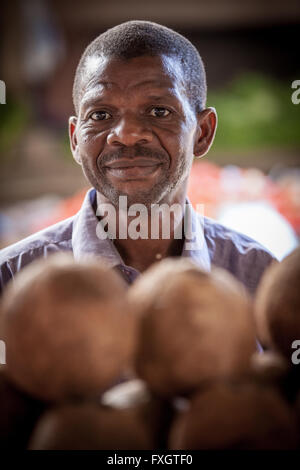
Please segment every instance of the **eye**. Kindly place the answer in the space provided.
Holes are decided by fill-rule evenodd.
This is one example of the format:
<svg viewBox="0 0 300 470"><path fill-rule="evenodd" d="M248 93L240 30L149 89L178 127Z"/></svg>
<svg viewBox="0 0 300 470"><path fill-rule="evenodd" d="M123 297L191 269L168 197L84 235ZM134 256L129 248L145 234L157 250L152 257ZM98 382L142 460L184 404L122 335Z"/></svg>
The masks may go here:
<svg viewBox="0 0 300 470"><path fill-rule="evenodd" d="M150 114L151 116L158 117L165 117L169 115L170 113L171 112L167 109L163 107L155 107L151 109Z"/></svg>
<svg viewBox="0 0 300 470"><path fill-rule="evenodd" d="M111 116L108 112L104 111L96 111L90 115L90 118L96 121L105 120L109 119Z"/></svg>

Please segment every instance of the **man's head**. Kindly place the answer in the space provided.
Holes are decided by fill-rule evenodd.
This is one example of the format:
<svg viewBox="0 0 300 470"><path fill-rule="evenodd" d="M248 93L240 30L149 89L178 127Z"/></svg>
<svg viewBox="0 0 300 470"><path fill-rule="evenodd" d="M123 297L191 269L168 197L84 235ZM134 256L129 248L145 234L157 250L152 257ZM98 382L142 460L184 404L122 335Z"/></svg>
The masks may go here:
<svg viewBox="0 0 300 470"><path fill-rule="evenodd" d="M91 57L113 57L126 60L142 56L156 56L163 55L175 58L181 65L184 76L187 93L191 104L195 112L199 113L205 108L206 98L206 78L204 66L201 58L196 48L184 37L178 33L164 26L150 22L144 21L129 21L112 28L97 37L85 50L78 65L75 76L73 90L73 101L76 113L78 114L80 100L85 87L87 77L88 67L87 66Z"/></svg>
<svg viewBox="0 0 300 470"><path fill-rule="evenodd" d="M86 49L79 63L74 80L73 97L77 116L70 118L70 130L71 146L74 157L82 166L86 177L97 190L117 207L119 195L127 195L129 204L140 203L147 205L176 199L176 193L185 192L187 180L194 155L201 156L206 153L213 139L216 125L215 110L205 109L206 93L206 79L202 61L196 49L187 39L167 28L150 22L132 21L113 28L96 38Z"/></svg>

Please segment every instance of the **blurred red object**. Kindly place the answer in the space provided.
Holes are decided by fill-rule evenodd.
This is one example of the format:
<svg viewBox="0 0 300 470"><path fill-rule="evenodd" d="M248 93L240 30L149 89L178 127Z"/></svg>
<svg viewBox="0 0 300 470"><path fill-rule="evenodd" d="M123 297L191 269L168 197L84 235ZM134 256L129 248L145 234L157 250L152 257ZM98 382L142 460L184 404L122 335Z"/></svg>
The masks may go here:
<svg viewBox="0 0 300 470"><path fill-rule="evenodd" d="M299 176L284 176L276 182L273 181L259 170L254 168L242 169L236 166L220 167L213 163L202 161L193 164L188 187L188 196L194 208L206 216L216 218L218 210L222 203L255 200L265 200L271 203L276 210L287 219L299 236L300 234L300 181ZM55 212L37 229L41 229L74 215L80 208L87 190L87 188L80 191L73 196L59 203Z"/></svg>
<svg viewBox="0 0 300 470"><path fill-rule="evenodd" d="M197 204L200 212L205 216L214 217L216 213L216 210L222 199L222 189L220 184L221 174L221 168L213 163L207 162L198 162L193 164L188 187L188 196L194 208L197 209Z"/></svg>
<svg viewBox="0 0 300 470"><path fill-rule="evenodd" d="M70 197L59 203L56 209L52 215L45 221L34 229L36 230L40 230L63 220L72 216L78 212L81 206L88 188L84 188L86 189L81 190L74 195Z"/></svg>
<svg viewBox="0 0 300 470"><path fill-rule="evenodd" d="M274 186L268 195L269 200L278 211L282 215L287 219L292 226L296 232L299 237L300 235L300 179L296 180L296 178L284 177Z"/></svg>

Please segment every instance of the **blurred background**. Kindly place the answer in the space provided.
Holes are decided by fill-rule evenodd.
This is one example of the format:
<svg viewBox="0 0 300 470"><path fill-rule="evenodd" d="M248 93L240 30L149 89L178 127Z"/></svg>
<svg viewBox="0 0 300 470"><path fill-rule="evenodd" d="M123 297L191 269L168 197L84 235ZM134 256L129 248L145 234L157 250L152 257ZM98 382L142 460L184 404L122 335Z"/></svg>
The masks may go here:
<svg viewBox="0 0 300 470"><path fill-rule="evenodd" d="M100 0L9 0L1 3L0 32L0 79L6 83L6 104L0 104L0 248L18 240L33 232L73 214L78 210L88 185L83 176L80 167L73 161L69 147L67 131L67 118L73 114L72 87L74 73L81 54L88 43L107 28L131 19L151 20L173 28L191 40L198 49L206 66L208 86L208 105L216 108L219 118L216 140L208 155L194 164L190 182L189 195L193 205L204 203L204 214L257 239L281 259L299 243L300 231L300 105L292 103L292 82L300 79L299 46L300 2L295 0L154 0L147 2L136 0L112 0L108 2Z"/></svg>

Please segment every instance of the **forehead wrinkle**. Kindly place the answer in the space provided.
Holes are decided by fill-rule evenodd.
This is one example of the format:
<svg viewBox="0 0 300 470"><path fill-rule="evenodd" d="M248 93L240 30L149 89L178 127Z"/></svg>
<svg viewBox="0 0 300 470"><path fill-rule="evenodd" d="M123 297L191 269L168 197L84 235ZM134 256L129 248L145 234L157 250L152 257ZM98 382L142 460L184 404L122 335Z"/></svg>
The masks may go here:
<svg viewBox="0 0 300 470"><path fill-rule="evenodd" d="M166 76L162 77L154 73L153 78L141 79L143 81L127 85L125 89L133 90L140 88L148 87L152 86L157 88L158 94L157 99L160 99L160 94L162 94L161 98L167 98L167 94L178 99L178 92L183 94L190 102L181 64L172 58L167 56L161 56L161 61L162 69ZM88 77L86 75L86 82L81 94L81 105L86 106L89 102L100 101L102 97L100 96L103 91L112 91L114 88L122 90L122 87L114 81L111 81L107 74L106 66L108 58L101 56L103 57L93 57L94 60L86 70ZM152 89L153 95L155 95L155 91ZM102 73L102 77L98 76Z"/></svg>
<svg viewBox="0 0 300 470"><path fill-rule="evenodd" d="M136 82L128 86L131 87L155 86L159 88L168 87L176 88L176 85L180 82L181 86L185 87L185 85L182 74L182 67L177 61L167 56L162 55L160 58L162 68L162 72L166 76L162 76L156 72L154 72L151 78L151 69L149 79L149 70L147 79L144 79L144 73L142 74L141 81L138 77ZM106 68L110 58L103 56L98 57L92 56L90 58L90 62L85 63L85 76L82 77L85 82L85 90L92 84L102 84L107 87L120 87L117 83L110 79L108 74L112 74ZM132 60L124 61L112 58L112 62L119 62L126 64ZM96 79L102 75L101 80ZM139 74L140 70L135 73Z"/></svg>
<svg viewBox="0 0 300 470"><path fill-rule="evenodd" d="M141 82L134 83L129 85L125 87L125 91L127 89L143 88L152 87L158 89L168 90L175 89L175 86L172 82L171 84L169 79L148 79ZM114 87L119 90L122 90L122 87L117 83L113 81L103 80L99 81L98 80L96 86L101 85L107 89L110 90L114 88ZM93 83L93 78L92 78L89 83Z"/></svg>
<svg viewBox="0 0 300 470"><path fill-rule="evenodd" d="M131 86L132 88L147 87L151 86L156 88L159 89L169 89L174 88L174 86L170 81L169 79L164 79L159 78L155 79L149 79L141 81L136 83Z"/></svg>
<svg viewBox="0 0 300 470"><path fill-rule="evenodd" d="M157 85L151 88L151 94L148 95L144 90L144 97L148 99L158 100L163 99L173 98L173 97L177 98L176 87L174 86L166 86L170 84L159 81L153 82L148 80L141 83L134 85L130 86L128 91L132 92L137 88L147 88L154 83ZM100 101L105 97L101 96L103 92L107 91L113 94L114 90L113 89L115 85L119 92L120 88L115 82L110 82L103 81L99 82L89 90L86 91L81 101L82 105L85 106L91 102ZM158 86L161 85L161 87Z"/></svg>
<svg viewBox="0 0 300 470"><path fill-rule="evenodd" d="M100 82L88 90L87 91L88 86L86 86L85 90L83 93L82 104L86 104L86 102L91 100L95 98L95 99L99 99L99 95L107 88L108 88L107 84L104 82Z"/></svg>
<svg viewBox="0 0 300 470"><path fill-rule="evenodd" d="M116 82L104 79L97 82L97 78L94 73L86 83L82 92L81 97L81 105L86 106L87 102L92 101L94 97L96 101L97 100L101 100L100 94L104 91L113 91L114 88L119 91L123 90ZM163 80L159 79L151 80L148 79L136 84L129 85L129 91L141 88L152 86L159 90L158 93L162 93L162 89L164 93L168 92L173 95L174 95L175 86L171 85L169 80ZM87 95L87 97L84 96Z"/></svg>
<svg viewBox="0 0 300 470"><path fill-rule="evenodd" d="M84 95L86 96L82 98L81 103L82 107L85 107L91 104L98 103L96 102L100 102L103 100L103 96L101 95L101 91L93 89L92 90Z"/></svg>
<svg viewBox="0 0 300 470"><path fill-rule="evenodd" d="M148 101L156 102L160 102L165 101L165 104L169 103L174 105L174 99L176 100L176 104L180 109L184 108L174 88L172 90L168 89L168 95L166 92L148 95L144 93L143 96L143 102L150 102ZM81 101L81 105L82 109L88 108L90 106L97 105L102 103L108 101L106 104L110 103L111 98L114 97L113 93L105 96L101 96L97 90L91 90L86 98ZM119 97L116 97L117 103L121 104Z"/></svg>

